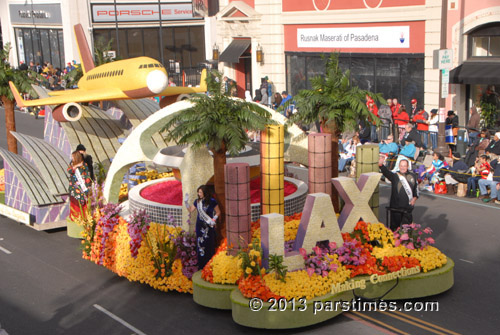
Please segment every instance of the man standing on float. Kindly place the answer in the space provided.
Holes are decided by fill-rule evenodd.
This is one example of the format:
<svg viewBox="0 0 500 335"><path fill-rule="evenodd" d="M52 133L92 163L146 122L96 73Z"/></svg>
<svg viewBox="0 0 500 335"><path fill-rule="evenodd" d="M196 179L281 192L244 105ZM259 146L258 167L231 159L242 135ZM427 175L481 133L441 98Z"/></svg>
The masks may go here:
<svg viewBox="0 0 500 335"><path fill-rule="evenodd" d="M384 176L391 182L391 187L390 210L391 214L390 223L390 228L393 232L403 224L411 224L413 220L412 216L412 212L416 201L419 196L417 185L417 179L416 175L408 171L408 162L406 159L399 161L399 171L392 173L387 167L383 165L385 157L381 157L379 160L379 167Z"/></svg>

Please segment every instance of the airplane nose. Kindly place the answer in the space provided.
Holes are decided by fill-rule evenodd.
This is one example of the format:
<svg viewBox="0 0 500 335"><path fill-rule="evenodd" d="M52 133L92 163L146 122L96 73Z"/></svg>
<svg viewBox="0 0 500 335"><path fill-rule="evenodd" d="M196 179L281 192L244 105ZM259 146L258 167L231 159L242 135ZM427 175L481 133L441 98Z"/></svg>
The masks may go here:
<svg viewBox="0 0 500 335"><path fill-rule="evenodd" d="M146 81L148 89L155 94L157 94L163 91L167 86L167 78L166 74L159 70L152 70L147 76L147 81Z"/></svg>

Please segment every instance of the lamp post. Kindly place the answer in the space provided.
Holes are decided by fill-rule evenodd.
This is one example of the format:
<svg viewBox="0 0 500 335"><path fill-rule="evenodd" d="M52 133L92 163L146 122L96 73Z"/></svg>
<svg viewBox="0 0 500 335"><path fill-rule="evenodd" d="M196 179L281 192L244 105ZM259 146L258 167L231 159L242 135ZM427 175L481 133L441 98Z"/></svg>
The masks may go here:
<svg viewBox="0 0 500 335"><path fill-rule="evenodd" d="M214 61L218 61L219 59L219 49L217 45L217 44L214 43L212 50L212 58Z"/></svg>
<svg viewBox="0 0 500 335"><path fill-rule="evenodd" d="M263 61L263 50L261 45L259 43L256 50L256 60L258 63L262 63Z"/></svg>
<svg viewBox="0 0 500 335"><path fill-rule="evenodd" d="M438 141L437 152L442 154L444 157L448 156L449 151L445 139L445 122L446 116L445 112L446 102L446 98L442 98L443 75L440 69L439 80L439 110L438 137ZM447 0L442 0L441 23L441 29L440 50L446 49L447 35Z"/></svg>

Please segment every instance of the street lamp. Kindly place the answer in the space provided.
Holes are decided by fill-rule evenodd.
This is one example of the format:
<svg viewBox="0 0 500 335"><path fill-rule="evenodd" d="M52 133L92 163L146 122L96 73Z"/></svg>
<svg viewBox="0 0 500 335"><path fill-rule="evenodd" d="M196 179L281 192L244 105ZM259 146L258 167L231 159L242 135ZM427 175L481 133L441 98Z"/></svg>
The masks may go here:
<svg viewBox="0 0 500 335"><path fill-rule="evenodd" d="M256 51L256 59L258 63L262 63L263 61L263 52L262 48L260 44L258 44Z"/></svg>
<svg viewBox="0 0 500 335"><path fill-rule="evenodd" d="M217 45L217 44L214 43L212 51L212 59L216 61L220 60L219 59L219 49Z"/></svg>

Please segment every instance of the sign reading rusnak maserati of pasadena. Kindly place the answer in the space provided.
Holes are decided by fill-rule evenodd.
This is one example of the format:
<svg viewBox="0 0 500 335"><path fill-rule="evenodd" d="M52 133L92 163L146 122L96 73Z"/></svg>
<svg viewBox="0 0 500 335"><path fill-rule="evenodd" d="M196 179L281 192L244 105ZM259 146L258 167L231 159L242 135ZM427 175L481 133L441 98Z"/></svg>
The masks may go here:
<svg viewBox="0 0 500 335"><path fill-rule="evenodd" d="M161 20L181 20L194 19L192 11L192 5L190 1L189 3L161 4L160 8L157 4L117 4L115 12L115 6L112 4L101 5L95 4L92 5L92 12L93 22L115 22L115 17L118 22L157 21L159 20L159 9L161 8Z"/></svg>
<svg viewBox="0 0 500 335"><path fill-rule="evenodd" d="M385 27L350 27L328 28L301 28L297 29L297 46L300 48L410 48L410 26L387 26Z"/></svg>

